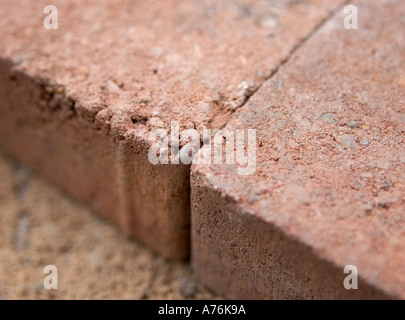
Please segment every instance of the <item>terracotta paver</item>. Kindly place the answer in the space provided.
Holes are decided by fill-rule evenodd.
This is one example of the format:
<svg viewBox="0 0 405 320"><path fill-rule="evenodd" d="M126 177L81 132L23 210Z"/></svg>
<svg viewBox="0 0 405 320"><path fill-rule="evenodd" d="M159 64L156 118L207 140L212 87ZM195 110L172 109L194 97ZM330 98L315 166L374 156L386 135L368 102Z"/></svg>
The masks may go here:
<svg viewBox="0 0 405 320"><path fill-rule="evenodd" d="M171 120L179 120L182 128L220 128L257 88L343 1L324 0L263 2L258 0L222 1L207 0L165 1L128 1L96 0L51 1L58 9L58 30L46 30L43 26L45 1L10 1L0 0L0 146L9 154L39 172L67 192L116 222L128 234L169 258L186 258L189 252L189 165L151 165L147 158L149 143L147 139L149 131L158 125L168 129Z"/></svg>
<svg viewBox="0 0 405 320"><path fill-rule="evenodd" d="M210 287L229 298L307 298L348 298L405 298L405 36L405 1L358 0L353 2L359 9L359 30L347 30L342 26L346 15L340 12L315 33L290 59L229 121L227 129L257 129L257 165L254 175L242 176L237 173L238 165L198 165L192 167L192 264L197 276ZM346 290L342 284L347 275L342 272L347 265L357 266L359 278L358 290Z"/></svg>

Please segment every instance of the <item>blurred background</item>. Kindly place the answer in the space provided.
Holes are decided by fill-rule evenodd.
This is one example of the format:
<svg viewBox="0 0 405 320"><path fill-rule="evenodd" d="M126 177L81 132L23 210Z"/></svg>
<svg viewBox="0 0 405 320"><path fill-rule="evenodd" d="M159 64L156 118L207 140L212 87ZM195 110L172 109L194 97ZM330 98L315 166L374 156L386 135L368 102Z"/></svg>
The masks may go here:
<svg viewBox="0 0 405 320"><path fill-rule="evenodd" d="M108 223L85 207L73 201L24 167L18 166L0 152L0 300L15 299L216 299L214 295L195 281L187 263L169 262L122 235L115 227ZM43 283L45 278L44 269L45 265L55 265L58 269L58 290L45 290Z"/></svg>

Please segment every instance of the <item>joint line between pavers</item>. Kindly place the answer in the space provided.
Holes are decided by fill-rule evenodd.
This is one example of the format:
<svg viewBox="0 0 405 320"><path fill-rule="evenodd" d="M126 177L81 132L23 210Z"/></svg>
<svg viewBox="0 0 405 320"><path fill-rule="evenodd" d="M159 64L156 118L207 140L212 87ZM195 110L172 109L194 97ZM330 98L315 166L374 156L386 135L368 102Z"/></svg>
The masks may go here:
<svg viewBox="0 0 405 320"><path fill-rule="evenodd" d="M265 83L273 78L277 74L281 67L288 63L297 51L304 45L324 26L335 17L336 14L351 2L350 0L346 0L340 5L334 9L330 11L328 15L310 32L304 37L294 46L286 56L274 69L269 76L264 79L253 91L251 95L247 96L243 102L236 108L232 111L231 116L238 110L244 107L255 94ZM223 129L228 123L232 119L229 117L225 124L220 127L219 130Z"/></svg>

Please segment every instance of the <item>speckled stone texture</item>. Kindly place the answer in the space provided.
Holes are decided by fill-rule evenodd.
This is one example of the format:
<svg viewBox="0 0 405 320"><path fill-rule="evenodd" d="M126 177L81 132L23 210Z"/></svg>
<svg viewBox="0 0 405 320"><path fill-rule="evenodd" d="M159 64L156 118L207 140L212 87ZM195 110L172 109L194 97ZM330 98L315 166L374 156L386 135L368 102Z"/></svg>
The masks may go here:
<svg viewBox="0 0 405 320"><path fill-rule="evenodd" d="M228 129L247 128L257 129L257 167L253 176L239 176L234 165L193 166L191 178L192 188L192 264L197 276L210 287L229 298L258 299L405 298L405 36L405 2L401 0L387 1L353 0L359 11L359 30L347 30L342 27L345 16L342 10L317 31L261 89L237 112L227 125ZM346 290L342 283L346 276L343 272L345 265L356 265L359 273L359 290Z"/></svg>
<svg viewBox="0 0 405 320"><path fill-rule="evenodd" d="M171 120L179 120L182 128L220 128L246 100L290 55L343 1L322 0L294 1L285 0L264 2L259 0L219 1L210 0L160 1L132 1L94 0L52 1L59 13L58 30L46 30L43 26L45 1L12 1L0 0L0 146L6 152L43 175L55 184L121 226L124 231L167 257L182 259L189 255L190 205L189 166L170 165L152 166L147 159L149 130L157 126L168 128Z"/></svg>

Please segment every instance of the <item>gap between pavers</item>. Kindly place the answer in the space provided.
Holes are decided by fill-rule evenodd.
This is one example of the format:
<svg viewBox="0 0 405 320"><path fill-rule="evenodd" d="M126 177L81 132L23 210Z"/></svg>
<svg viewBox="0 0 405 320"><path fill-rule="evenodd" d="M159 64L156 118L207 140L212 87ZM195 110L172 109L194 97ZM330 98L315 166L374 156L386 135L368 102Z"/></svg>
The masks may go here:
<svg viewBox="0 0 405 320"><path fill-rule="evenodd" d="M185 259L189 254L190 206L189 166L169 165L152 166L148 160L148 132L157 127L169 128L171 120L178 120L183 128L222 128L231 116L295 49L342 1L313 0L302 2L280 1L269 3L256 0L226 1L183 1L180 6L176 0L143 2L102 0L53 1L59 12L59 30L45 30L43 26L45 1L2 1L0 16L0 114L0 145L10 155L37 171L58 186L117 224L129 235L169 258Z"/></svg>
<svg viewBox="0 0 405 320"><path fill-rule="evenodd" d="M345 15L341 12L319 29L261 89L240 109L236 112L225 128L231 130L252 128L257 129L257 167L253 176L240 176L235 165L193 165L191 178L192 192L192 264L197 277L212 289L228 298L239 299L312 299L405 298L405 215L405 73L404 2L399 0L389 2L357 0L352 3L359 8L359 30L346 30L342 27ZM348 264L357 267L359 279L358 290L347 290L344 286L344 269Z"/></svg>

